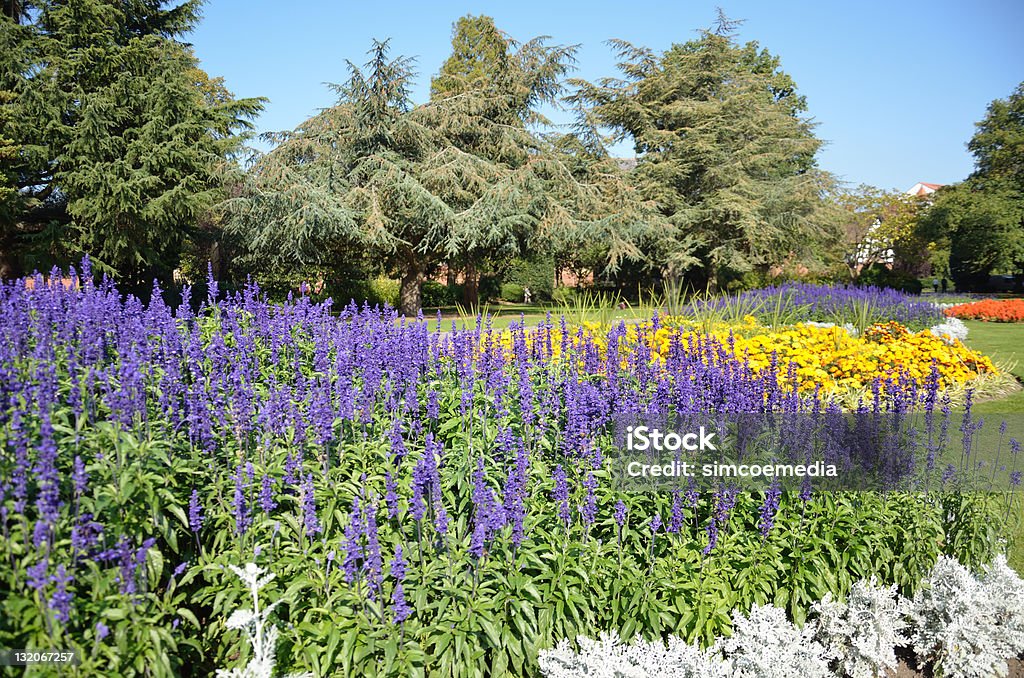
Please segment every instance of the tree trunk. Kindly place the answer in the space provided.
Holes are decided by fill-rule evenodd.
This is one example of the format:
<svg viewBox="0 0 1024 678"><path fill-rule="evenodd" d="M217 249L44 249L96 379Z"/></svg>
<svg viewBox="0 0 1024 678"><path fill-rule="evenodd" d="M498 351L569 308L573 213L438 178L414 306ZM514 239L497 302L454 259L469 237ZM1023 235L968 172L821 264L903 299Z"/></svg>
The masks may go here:
<svg viewBox="0 0 1024 678"><path fill-rule="evenodd" d="M22 276L21 262L14 249L14 236L6 235L0 238L0 279L4 280L16 278Z"/></svg>
<svg viewBox="0 0 1024 678"><path fill-rule="evenodd" d="M399 312L403 315L409 318L415 317L420 310L421 306L421 273L419 268L414 262L410 262L405 269L400 283L399 298Z"/></svg>
<svg viewBox="0 0 1024 678"><path fill-rule="evenodd" d="M479 305L479 273L474 263L470 262L466 266L464 274L464 284L463 295L465 307L476 309Z"/></svg>

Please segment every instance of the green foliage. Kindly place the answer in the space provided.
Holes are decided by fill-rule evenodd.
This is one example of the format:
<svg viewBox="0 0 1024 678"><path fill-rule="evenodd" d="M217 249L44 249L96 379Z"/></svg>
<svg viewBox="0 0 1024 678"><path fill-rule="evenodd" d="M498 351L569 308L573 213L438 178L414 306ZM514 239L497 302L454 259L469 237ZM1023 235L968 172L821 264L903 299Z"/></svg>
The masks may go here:
<svg viewBox="0 0 1024 678"><path fill-rule="evenodd" d="M918 228L918 222L924 203L923 199L897 191L888 191L861 184L856 189L841 191L835 198L841 214L843 256L848 267L851 280L860 282L860 276L880 264L889 263L902 270L918 270L928 257L927 248Z"/></svg>
<svg viewBox="0 0 1024 678"><path fill-rule="evenodd" d="M389 59L387 43L376 43L364 70L349 63L350 77L346 84L334 86L339 102L290 132L272 136L278 145L255 165L244 195L229 202L233 232L243 239L252 256L274 267L332 263L342 248L366 249L401 278L400 309L409 316L418 310L420 282L441 263L452 262L475 268L485 259L499 263L525 251L577 239L603 236L614 245L608 255L610 261L632 254L625 236L614 231L619 220L638 213L639 205L622 199L615 173L576 174L553 146L527 129L526 122L534 120L533 107L551 99L572 55L572 48L546 46L542 40L533 40L507 55L512 65L499 82L462 79L456 91L449 76L435 87L435 98L417 107L408 96L413 74L409 59Z"/></svg>
<svg viewBox="0 0 1024 678"><path fill-rule="evenodd" d="M529 286L533 301L546 301L551 299L554 290L555 268L553 257L539 255L529 258L518 258L513 260L504 271L503 277L504 283L515 285L521 288ZM522 297L522 288L517 296Z"/></svg>
<svg viewBox="0 0 1024 678"><path fill-rule="evenodd" d="M916 276L880 265L876 265L863 270L857 279L858 285L869 285L895 289L914 294L921 294L923 287L921 281Z"/></svg>
<svg viewBox="0 0 1024 678"><path fill-rule="evenodd" d="M523 286L516 283L503 283L501 286L500 296L503 300L521 303L524 301L524 290Z"/></svg>
<svg viewBox="0 0 1024 678"><path fill-rule="evenodd" d="M431 280L423 282L421 287L422 303L424 307L444 307L454 305L461 297L461 286L450 286Z"/></svg>
<svg viewBox="0 0 1024 678"><path fill-rule="evenodd" d="M814 168L814 156L822 143L813 136L813 124L800 115L806 106L790 77L780 70L778 59L753 43L739 46L726 34L704 31L699 39L673 46L663 54L614 40L624 78L591 83L575 81L579 91L570 99L579 107L585 136L600 146L599 128L611 127L613 141L632 140L639 160L631 175L641 196L656 202L671 226L661 229L656 256L660 266L673 272L692 271L714 286L720 273L734 274L767 267L790 255L810 256L833 236L820 217L826 206L820 196L827 178Z"/></svg>
<svg viewBox="0 0 1024 678"><path fill-rule="evenodd" d="M922 227L934 241L949 241L949 270L959 290L983 289L990 273L1002 271L1015 273L1024 270L1024 172L1019 158L1024 157L1024 82L1007 99L991 102L984 120L978 123L978 130L968 145L975 157L976 170L964 183L940 189L934 196L934 203L923 217Z"/></svg>
<svg viewBox="0 0 1024 678"><path fill-rule="evenodd" d="M6 40L16 34L26 56L20 65L11 129L15 142L27 149L17 182L23 202L13 225L20 243L59 256L89 251L99 266L128 280L167 276L212 206L224 197L224 185L234 167L231 157L239 151L251 118L262 109L262 100L208 99L197 83L197 60L188 46L175 40L193 28L201 4L195 0L167 8L168 2L112 3L95 0L55 1L36 2L30 25L20 28L4 17L2 29Z"/></svg>

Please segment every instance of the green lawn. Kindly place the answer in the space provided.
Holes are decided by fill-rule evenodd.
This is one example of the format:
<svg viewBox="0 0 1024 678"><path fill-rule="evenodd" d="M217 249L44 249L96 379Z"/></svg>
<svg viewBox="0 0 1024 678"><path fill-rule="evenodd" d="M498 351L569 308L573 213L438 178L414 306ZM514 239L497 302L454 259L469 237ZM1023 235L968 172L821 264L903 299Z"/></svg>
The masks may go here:
<svg viewBox="0 0 1024 678"><path fill-rule="evenodd" d="M991 357L1000 366L1009 367L1018 380L1024 380L1024 323L995 323L967 320L965 324L969 331L967 345ZM982 414L999 414L1024 412L1024 389L1004 398L978 403L975 407L975 412Z"/></svg>
<svg viewBox="0 0 1024 678"><path fill-rule="evenodd" d="M1024 380L1024 323L994 323L965 320L969 332L966 344L993 358L998 364L1010 367L1012 373L1020 380ZM1018 509L1017 515L1010 518L1011 523L1009 536L1010 544L1008 558L1010 565L1020 573L1024 573L1024 518ZM973 410L979 414L1003 414L1024 412L1024 391L1019 391L1005 398L978 403ZM1024 432L1014 431L1019 437Z"/></svg>

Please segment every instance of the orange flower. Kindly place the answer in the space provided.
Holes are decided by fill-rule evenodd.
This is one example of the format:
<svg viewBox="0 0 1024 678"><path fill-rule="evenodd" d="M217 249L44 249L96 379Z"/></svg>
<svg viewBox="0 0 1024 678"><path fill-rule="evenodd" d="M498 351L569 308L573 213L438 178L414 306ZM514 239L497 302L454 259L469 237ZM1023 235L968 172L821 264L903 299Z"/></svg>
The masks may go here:
<svg viewBox="0 0 1024 678"><path fill-rule="evenodd" d="M995 322L1024 322L1024 299L1013 299L1003 300L987 299L977 302L958 305L945 310L945 315L965 319L971 319Z"/></svg>

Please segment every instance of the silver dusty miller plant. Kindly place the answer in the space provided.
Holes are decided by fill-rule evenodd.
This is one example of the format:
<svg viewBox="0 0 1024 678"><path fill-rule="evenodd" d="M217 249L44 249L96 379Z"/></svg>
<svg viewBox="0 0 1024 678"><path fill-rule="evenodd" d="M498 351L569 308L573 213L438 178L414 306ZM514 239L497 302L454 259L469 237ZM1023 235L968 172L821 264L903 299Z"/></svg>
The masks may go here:
<svg viewBox="0 0 1024 678"><path fill-rule="evenodd" d="M252 648L253 656L244 668L218 669L216 673L217 678L272 678L275 667L276 645L279 634L278 628L268 619L281 600L276 601L261 609L258 592L276 576L253 563L247 563L244 569L229 564L229 568L246 584L252 598L253 609L235 610L227 621L227 628L234 630L242 630ZM311 673L290 674L289 678L313 678Z"/></svg>
<svg viewBox="0 0 1024 678"><path fill-rule="evenodd" d="M908 601L897 593L896 586L879 586L873 578L859 581L853 585L845 601L835 600L830 593L813 605L815 637L826 649L829 656L840 670L852 678L876 678L887 675L886 670L896 670L898 663L894 648L907 644L908 639L903 632L907 625L903 618L907 611Z"/></svg>
<svg viewBox="0 0 1024 678"><path fill-rule="evenodd" d="M712 653L724 657L729 675L738 678L832 678L825 648L813 638L814 629L809 626L800 628L789 621L783 609L769 605L762 606L754 605L747 616L734 610L732 635L717 640L711 649Z"/></svg>
<svg viewBox="0 0 1024 678"><path fill-rule="evenodd" d="M784 610L770 606L755 606L749 614L733 613L733 636L720 639L706 652L673 636L666 643L638 640L629 644L624 643L614 634L603 634L599 640L579 638L580 652L575 654L565 639L555 649L540 652L540 668L547 678L831 678L824 648L812 638L812 629L799 629L787 619Z"/></svg>
<svg viewBox="0 0 1024 678"><path fill-rule="evenodd" d="M1024 582L1006 566L1005 558L999 556L981 577L977 577L955 560L942 556L921 588L915 595L908 615L911 629L910 640L915 651L923 660L933 662L936 676L963 678L989 678L1006 676L1008 672L1007 659L1024 651L1024 638L1021 601L1024 596Z"/></svg>
<svg viewBox="0 0 1024 678"><path fill-rule="evenodd" d="M616 633L603 633L597 641L579 636L580 653L575 653L567 639L563 639L554 649L541 651L538 660L543 675L548 678L727 678L730 674L720 658L710 656L697 647L686 643L677 637L669 637L667 644L659 641L649 642L639 639L631 643L624 643Z"/></svg>

